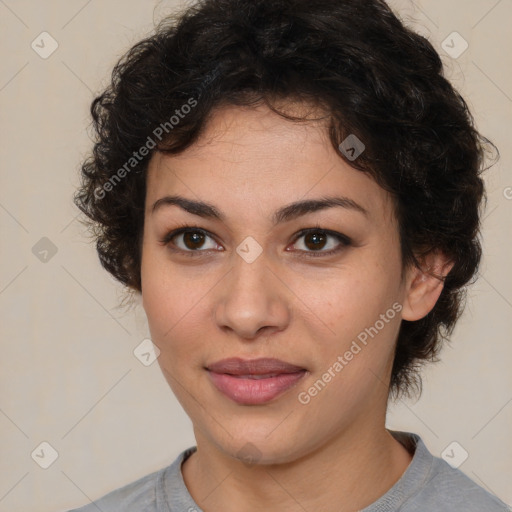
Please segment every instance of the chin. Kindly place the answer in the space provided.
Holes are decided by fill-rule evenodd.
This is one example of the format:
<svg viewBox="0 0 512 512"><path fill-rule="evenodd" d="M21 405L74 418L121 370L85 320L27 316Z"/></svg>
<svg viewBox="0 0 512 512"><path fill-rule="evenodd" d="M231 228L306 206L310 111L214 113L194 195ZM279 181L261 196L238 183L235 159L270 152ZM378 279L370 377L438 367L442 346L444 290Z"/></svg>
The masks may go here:
<svg viewBox="0 0 512 512"><path fill-rule="evenodd" d="M242 462L247 466L285 464L296 460L308 452L307 448L299 446L294 436L290 436L282 432L273 436L267 435L275 426L275 425L261 432L261 430L252 432L251 429L245 429L238 434L230 431L234 435L231 437L223 431L222 439L215 439L214 442L218 449L226 455Z"/></svg>

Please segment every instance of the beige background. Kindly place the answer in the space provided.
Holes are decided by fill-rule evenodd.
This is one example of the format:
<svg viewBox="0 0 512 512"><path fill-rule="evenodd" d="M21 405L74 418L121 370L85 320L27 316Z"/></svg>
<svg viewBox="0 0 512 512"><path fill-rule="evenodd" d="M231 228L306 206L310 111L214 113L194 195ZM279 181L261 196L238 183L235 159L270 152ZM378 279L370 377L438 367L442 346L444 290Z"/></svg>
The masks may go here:
<svg viewBox="0 0 512 512"><path fill-rule="evenodd" d="M78 180L78 164L90 147L87 132L90 102L106 83L112 67L118 57L153 27L153 22L174 9L177 3L136 0L123 1L73 0L0 0L1 67L0 72L1 151L0 198L0 323L2 346L0 389L0 511L54 512L82 505L118 487L169 464L185 448L194 444L191 424L167 386L156 363L145 368L132 352L149 335L142 308L125 312L117 307L122 289L103 270L79 222L71 199ZM481 276L468 295L468 306L441 363L425 372L423 397L418 401L401 402L389 413L389 427L419 433L436 456L455 440L470 454L459 469L512 505L512 379L511 364L512 292L512 186L510 137L512 117L511 32L512 4L511 0L424 0L420 3L406 0L393 3L403 17L430 38L443 57L447 74L462 91L474 113L479 129L496 143L501 151L501 162L486 174L489 202L484 224L484 257ZM469 43L469 49L456 60L447 54L440 44L455 30ZM60 46L45 60L30 47L43 30L49 32ZM45 236L58 250L41 262L32 249ZM59 454L49 469L43 469L32 459L49 460L49 448L41 455L40 442L47 441Z"/></svg>

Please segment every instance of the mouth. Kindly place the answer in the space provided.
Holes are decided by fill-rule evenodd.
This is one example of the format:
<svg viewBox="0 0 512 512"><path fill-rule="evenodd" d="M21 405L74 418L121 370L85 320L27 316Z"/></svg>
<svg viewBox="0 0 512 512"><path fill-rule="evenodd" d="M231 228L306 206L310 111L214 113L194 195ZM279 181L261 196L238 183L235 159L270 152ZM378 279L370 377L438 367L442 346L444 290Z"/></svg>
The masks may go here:
<svg viewBox="0 0 512 512"><path fill-rule="evenodd" d="M281 395L286 391L297 384L307 373L307 369L276 359L264 358L249 360L245 360L238 358L229 358L212 364L205 368L208 372L211 380L216 389L236 403L242 405L259 405L267 403Z"/></svg>
<svg viewBox="0 0 512 512"><path fill-rule="evenodd" d="M251 375L252 374L244 375L239 375L227 374L225 375L230 375L236 378L247 379L252 379L257 380L275 377L282 374L269 374L259 375L255 374Z"/></svg>
<svg viewBox="0 0 512 512"><path fill-rule="evenodd" d="M269 358L245 359L234 357L215 362L209 365L207 369L216 373L228 374L236 376L270 376L293 373L306 369L279 359Z"/></svg>

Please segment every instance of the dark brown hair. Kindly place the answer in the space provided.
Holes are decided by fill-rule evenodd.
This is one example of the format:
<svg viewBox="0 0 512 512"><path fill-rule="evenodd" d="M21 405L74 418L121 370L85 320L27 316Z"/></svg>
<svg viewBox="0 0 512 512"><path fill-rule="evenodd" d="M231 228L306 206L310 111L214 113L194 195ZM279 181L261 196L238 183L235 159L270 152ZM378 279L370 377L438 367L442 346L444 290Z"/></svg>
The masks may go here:
<svg viewBox="0 0 512 512"><path fill-rule="evenodd" d="M465 287L476 274L482 253L479 238L481 203L485 195L482 173L486 147L495 147L477 132L465 101L443 76L442 62L430 42L404 26L382 0L201 0L175 17L164 19L152 35L133 46L115 65L110 86L93 101L91 109L96 138L93 152L82 165L81 184L74 198L96 240L99 257L104 268L131 290L141 291L140 269L147 163L156 150L177 154L196 142L208 118L220 104L253 105L263 101L280 114L274 100L287 99L318 105L326 112L332 145L353 167L371 175L376 182L392 194L399 226L403 267L420 264L422 256L434 250L442 251L455 264L445 279L442 294L430 313L416 322L401 321L389 391L397 396L422 388L417 369L424 361L435 360L443 340L449 337L463 309ZM365 144L365 151L354 161L338 148L348 135L354 135Z"/></svg>

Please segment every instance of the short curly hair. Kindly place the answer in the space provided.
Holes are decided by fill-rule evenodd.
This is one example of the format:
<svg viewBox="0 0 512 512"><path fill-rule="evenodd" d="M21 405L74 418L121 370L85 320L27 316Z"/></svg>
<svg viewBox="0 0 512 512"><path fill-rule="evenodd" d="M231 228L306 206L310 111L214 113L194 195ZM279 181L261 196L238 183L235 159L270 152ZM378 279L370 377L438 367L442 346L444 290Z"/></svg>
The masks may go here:
<svg viewBox="0 0 512 512"><path fill-rule="evenodd" d="M141 292L141 258L147 164L155 151L178 155L197 140L213 110L221 105L251 106L262 102L294 123L301 120L277 109L276 100L293 100L322 107L327 116L329 137L335 149L352 167L366 173L392 195L399 229L403 269L412 263L420 268L421 258L432 251L442 251L454 265L444 279L444 288L435 306L424 318L413 322L403 320L398 334L389 391L397 397L421 392L420 366L427 361L435 361L443 341L447 340L464 308L466 286L477 273L481 256L480 231L480 209L486 196L481 175L488 147L495 147L477 131L465 101L445 78L440 57L428 40L403 25L383 0L200 0L180 13L162 20L152 35L135 44L115 65L110 85L93 101L91 111L96 138L93 151L81 165L81 183L73 201L87 218L84 222L93 234L102 266L132 292ZM364 142L365 150L355 161L338 148L351 133Z"/></svg>

